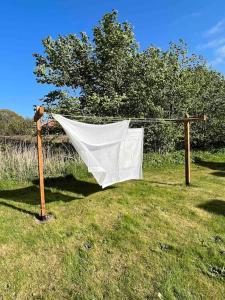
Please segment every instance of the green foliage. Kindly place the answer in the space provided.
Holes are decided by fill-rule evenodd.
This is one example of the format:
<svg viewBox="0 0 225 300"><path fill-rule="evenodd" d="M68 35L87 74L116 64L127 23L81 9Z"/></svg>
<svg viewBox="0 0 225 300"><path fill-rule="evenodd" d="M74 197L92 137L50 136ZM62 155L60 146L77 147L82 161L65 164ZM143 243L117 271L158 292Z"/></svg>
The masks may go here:
<svg viewBox="0 0 225 300"><path fill-rule="evenodd" d="M194 125L193 146L198 147L221 146L225 145L222 138L225 134L225 129L222 124L225 117L225 83L223 75L213 70L208 68L204 59L193 54L189 56L187 46L182 39L178 44L170 43L167 50L160 49L152 45L144 51L140 51L131 26L128 22L119 23L116 10L104 15L102 19L93 29L93 41L88 37L86 33L82 32L79 37L75 35L60 36L54 41L50 36L43 41L44 55L34 54L36 61L35 73L38 82L52 84L61 89L49 93L42 99L49 109L55 109L59 112L86 114L101 116L144 117L180 117L187 111L190 115L207 114L210 119L206 126ZM155 134L151 128L146 129L146 141L158 140L157 146L151 146L150 150L167 151L181 144L182 128L171 125L163 133L154 128ZM173 138L169 138L168 131L172 134ZM160 133L160 139L156 136Z"/></svg>
<svg viewBox="0 0 225 300"><path fill-rule="evenodd" d="M0 112L0 134L1 136L18 135L22 135L31 134L32 132L33 121L29 119L25 119L14 112L6 109L1 109Z"/></svg>

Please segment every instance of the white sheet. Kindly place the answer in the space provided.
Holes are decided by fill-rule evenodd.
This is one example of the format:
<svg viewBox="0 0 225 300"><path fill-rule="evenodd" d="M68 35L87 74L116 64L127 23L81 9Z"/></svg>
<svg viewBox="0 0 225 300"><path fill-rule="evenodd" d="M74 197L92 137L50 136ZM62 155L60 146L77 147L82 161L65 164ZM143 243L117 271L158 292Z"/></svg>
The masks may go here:
<svg viewBox="0 0 225 300"><path fill-rule="evenodd" d="M96 125L84 123L68 119L60 115L53 114L53 116L61 125L68 136L72 144L88 168L88 171L92 173L98 183L104 188L115 183L132 179L142 179L143 141L143 128L133 129L129 129L129 120L103 125Z"/></svg>

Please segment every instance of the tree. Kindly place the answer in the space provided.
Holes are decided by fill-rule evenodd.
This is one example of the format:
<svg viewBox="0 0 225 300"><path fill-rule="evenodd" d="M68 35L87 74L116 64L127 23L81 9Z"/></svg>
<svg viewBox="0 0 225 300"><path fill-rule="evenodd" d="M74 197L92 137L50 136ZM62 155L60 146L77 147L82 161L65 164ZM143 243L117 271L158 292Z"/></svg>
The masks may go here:
<svg viewBox="0 0 225 300"><path fill-rule="evenodd" d="M164 50L151 46L144 51L140 51L131 26L128 22L119 23L117 11L113 11L104 15L102 19L93 29L93 41L83 32L78 36L71 34L67 36L59 36L54 40L50 37L43 40L44 54L34 54L36 61L35 73L38 82L52 84L60 89L51 92L42 99L49 109L56 109L60 112L70 112L82 114L90 114L103 116L144 117L171 117L180 116L187 112L191 114L201 114L205 113L220 118L224 118L225 111L224 107L225 83L223 75L208 68L204 59L193 54L189 56L187 46L182 39L178 44L170 43L168 49ZM181 132L172 125L169 130L165 130L165 139L168 139L168 132L171 132L172 143L176 144ZM195 145L203 143L200 133L201 128L196 126ZM219 131L220 122L215 123L206 129L211 132L211 138L214 130ZM149 128L148 135L153 132Z"/></svg>
<svg viewBox="0 0 225 300"><path fill-rule="evenodd" d="M45 49L45 57L39 54L34 54L36 61L36 66L35 73L38 82L52 84L58 87L70 88L71 96L67 95L69 99L75 99L75 103L77 98L74 96L79 88L80 109L85 110L92 109L93 104L100 109L99 114L106 113L112 109L112 114L118 113L119 102L123 102L127 89L125 79L132 64L138 48L131 26L126 22L120 24L117 20L117 11L105 15L98 25L94 27L93 32L94 38L92 43L86 33L82 32L80 38L75 35L59 36L55 41L50 37L42 41ZM42 100L50 106L54 103L61 104L58 98L62 91L56 91L48 95Z"/></svg>

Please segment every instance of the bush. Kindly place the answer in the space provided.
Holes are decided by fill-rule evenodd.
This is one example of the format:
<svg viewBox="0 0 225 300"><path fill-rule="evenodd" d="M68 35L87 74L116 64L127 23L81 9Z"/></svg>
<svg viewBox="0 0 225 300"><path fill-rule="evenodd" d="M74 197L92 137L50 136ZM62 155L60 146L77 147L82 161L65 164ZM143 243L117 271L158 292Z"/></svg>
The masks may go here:
<svg viewBox="0 0 225 300"><path fill-rule="evenodd" d="M33 132L34 124L33 120L29 119L25 119L14 112L6 109L2 109L1 111L0 109L0 135L3 136L22 135L32 134Z"/></svg>

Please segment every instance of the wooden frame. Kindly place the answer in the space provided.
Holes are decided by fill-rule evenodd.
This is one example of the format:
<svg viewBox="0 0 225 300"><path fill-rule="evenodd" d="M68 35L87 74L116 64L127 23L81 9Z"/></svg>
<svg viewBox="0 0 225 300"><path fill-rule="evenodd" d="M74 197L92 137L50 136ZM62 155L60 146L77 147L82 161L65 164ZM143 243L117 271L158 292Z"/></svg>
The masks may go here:
<svg viewBox="0 0 225 300"><path fill-rule="evenodd" d="M34 118L35 123L36 121L37 135L37 141L38 159L39 177L40 199L41 204L40 205L40 220L47 220L45 205L45 201L44 180L44 167L43 160L42 137L42 132L41 119L45 112L44 107L40 106L36 106L36 112ZM191 158L190 153L191 155L190 142L190 123L198 121L206 121L207 119L206 115L201 116L191 117L186 113L183 119L167 119L167 121L182 123L184 124L184 131L185 153L185 182L188 187L191 181Z"/></svg>
<svg viewBox="0 0 225 300"><path fill-rule="evenodd" d="M38 158L39 178L40 198L41 202L40 209L40 218L41 220L45 220L46 218L45 199L44 182L44 171L43 158L42 139L42 134L41 117L43 116L44 112L44 107L40 106L37 106L36 108L36 112L34 118L35 123L36 121L37 137L37 142Z"/></svg>
<svg viewBox="0 0 225 300"><path fill-rule="evenodd" d="M184 119L184 127L185 145L185 179L186 185L190 185L190 164L191 160L190 153L190 126L189 115L187 114L185 114Z"/></svg>

